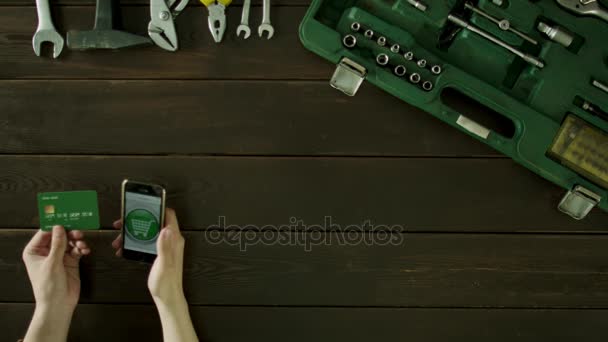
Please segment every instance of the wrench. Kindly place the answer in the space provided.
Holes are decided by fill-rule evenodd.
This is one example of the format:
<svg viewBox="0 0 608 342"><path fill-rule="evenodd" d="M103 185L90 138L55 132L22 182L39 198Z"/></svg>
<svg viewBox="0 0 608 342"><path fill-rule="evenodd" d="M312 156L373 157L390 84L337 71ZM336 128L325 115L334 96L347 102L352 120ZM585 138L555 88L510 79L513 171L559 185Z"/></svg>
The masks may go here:
<svg viewBox="0 0 608 342"><path fill-rule="evenodd" d="M274 29L272 25L271 26L270 15L270 6L271 8L270 0L263 0L263 18L262 23L258 28L258 32L260 37L263 37L265 31L269 34L267 39L271 39L274 34Z"/></svg>
<svg viewBox="0 0 608 342"><path fill-rule="evenodd" d="M587 15L590 16L595 16L603 20L608 22L608 10L603 6L596 0L557 0L558 4L566 9L583 16Z"/></svg>
<svg viewBox="0 0 608 342"><path fill-rule="evenodd" d="M57 31L52 21L50 9L49 0L36 0L38 19L39 17L39 22L37 30L34 35L32 42L34 51L37 56L40 56L41 46L43 42L51 42L54 46L53 58L58 58L62 51L64 46L64 39Z"/></svg>
<svg viewBox="0 0 608 342"><path fill-rule="evenodd" d="M237 37L240 36L241 32L245 33L243 39L248 39L251 33L251 30L249 26L249 14L250 10L251 0L244 0L242 15L241 22L237 29Z"/></svg>

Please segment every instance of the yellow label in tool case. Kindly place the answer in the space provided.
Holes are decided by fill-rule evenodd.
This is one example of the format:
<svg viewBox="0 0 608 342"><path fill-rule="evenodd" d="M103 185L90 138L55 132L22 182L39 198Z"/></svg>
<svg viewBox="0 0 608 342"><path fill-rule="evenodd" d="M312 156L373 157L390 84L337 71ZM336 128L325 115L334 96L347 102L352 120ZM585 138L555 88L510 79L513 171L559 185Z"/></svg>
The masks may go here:
<svg viewBox="0 0 608 342"><path fill-rule="evenodd" d="M603 187L608 189L608 133L607 133L579 118L573 115L568 115L564 121L549 151L549 154L574 171Z"/></svg>

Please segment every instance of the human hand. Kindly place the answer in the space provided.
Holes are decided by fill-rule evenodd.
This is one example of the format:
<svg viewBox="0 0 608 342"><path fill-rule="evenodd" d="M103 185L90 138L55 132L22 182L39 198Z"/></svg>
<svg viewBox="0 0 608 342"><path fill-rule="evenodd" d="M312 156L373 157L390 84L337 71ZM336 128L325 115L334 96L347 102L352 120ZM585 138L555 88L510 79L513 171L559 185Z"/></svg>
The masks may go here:
<svg viewBox="0 0 608 342"><path fill-rule="evenodd" d="M32 286L37 306L44 306L69 312L73 311L78 302L80 291L79 261L82 256L90 254L90 249L83 240L84 234L79 231L70 231L67 235L64 228L56 225L51 232L38 231L26 246L22 255Z"/></svg>
<svg viewBox="0 0 608 342"><path fill-rule="evenodd" d="M25 341L65 341L73 312L78 302L80 293L79 261L82 256L90 254L90 249L83 240L83 233L79 231L71 231L67 234L62 226L55 226L51 232L38 231L24 249L22 255L33 290L36 303L36 308Z"/></svg>
<svg viewBox="0 0 608 342"><path fill-rule="evenodd" d="M185 241L180 231L178 221L174 209L167 208L165 214L165 226L160 233L156 243L158 255L151 269L148 279L148 287L153 298L157 304L164 304L170 306L185 301L184 297L182 277L183 277L183 261ZM122 233L111 243L116 252L117 257L122 255ZM114 223L114 228L118 229L122 229L122 220L119 220Z"/></svg>
<svg viewBox="0 0 608 342"><path fill-rule="evenodd" d="M198 340L189 312L188 305L183 290L183 264L185 241L180 231L176 215L174 209L166 209L165 216L165 227L161 230L157 242L157 257L151 269L148 279L148 287L158 309L161 321L164 341L175 341L194 342ZM122 233L113 241L112 246L117 250L116 255L120 256L122 252ZM116 229L122 229L122 220L118 220L113 224Z"/></svg>

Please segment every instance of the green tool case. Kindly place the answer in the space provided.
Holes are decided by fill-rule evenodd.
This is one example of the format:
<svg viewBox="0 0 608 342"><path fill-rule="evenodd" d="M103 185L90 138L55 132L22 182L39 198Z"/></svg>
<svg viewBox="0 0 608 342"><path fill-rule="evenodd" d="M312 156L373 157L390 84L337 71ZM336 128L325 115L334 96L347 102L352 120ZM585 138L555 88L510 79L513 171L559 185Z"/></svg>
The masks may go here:
<svg viewBox="0 0 608 342"><path fill-rule="evenodd" d="M608 105L608 22L596 17L579 15L552 0L314 0L300 26L300 37L305 47L337 65L330 85L353 97L362 83L366 80L406 102L422 109L454 127L487 144L543 177L568 191L557 208L577 219L583 219L595 206L608 212Z"/></svg>

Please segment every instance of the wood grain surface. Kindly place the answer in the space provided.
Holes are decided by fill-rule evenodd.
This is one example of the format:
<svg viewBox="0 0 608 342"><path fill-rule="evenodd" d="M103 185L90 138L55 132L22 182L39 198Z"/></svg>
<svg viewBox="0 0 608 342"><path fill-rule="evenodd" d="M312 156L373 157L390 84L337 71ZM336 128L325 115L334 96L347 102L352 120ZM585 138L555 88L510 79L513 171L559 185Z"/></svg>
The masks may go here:
<svg viewBox="0 0 608 342"><path fill-rule="evenodd" d="M327 308L225 307L191 306L190 311L203 341L225 341L236 342L256 340L263 341L280 341L289 335L289 341L298 342L321 341L349 341L358 342L407 340L412 342L489 340L499 342L537 342L549 338L555 342L587 341L592 342L604 342L608 336L604 327L608 314L607 310L541 310L451 309L397 308ZM152 342L161 341L160 326L155 307L147 305L80 305L75 314L69 341L103 342L107 341L122 342L141 341ZM9 319L0 320L0 326L7 341L15 341L22 336L34 306L27 304L0 304L0 309ZM117 329L122 326L130 329Z"/></svg>
<svg viewBox="0 0 608 342"><path fill-rule="evenodd" d="M186 244L184 284L189 304L224 305L421 307L525 308L608 308L608 250L603 248L608 242L608 237L598 236L459 234L406 234L387 238L360 233L320 235L309 233L286 233L282 236L252 232L246 233L223 233L185 232ZM83 260L81 303L152 303L146 285L149 266L115 257L110 244L117 232L92 232L88 239L94 253ZM0 301L28 302L33 300L19 252L13 246L24 246L34 231L3 230L0 234L0 274L4 280L0 285Z"/></svg>
<svg viewBox="0 0 608 342"><path fill-rule="evenodd" d="M109 227L120 211L120 183L124 178L138 179L164 185L168 190L168 205L180 212L180 221L186 229L204 229L218 222L218 217L225 216L229 223L243 225L287 224L292 217L303 220L305 224L322 224L325 216L331 216L334 222L343 226L371 221L375 224L400 225L409 231L468 232L580 232L605 233L608 222L606 213L596 210L585 221L575 221L557 211L556 206L563 194L562 190L507 159L381 158L300 158L157 156L152 157L130 156L1 156L0 161L0 202L11 204L0 208L1 227L36 227L38 223L35 199L38 192L93 189L98 192L103 226Z"/></svg>
<svg viewBox="0 0 608 342"><path fill-rule="evenodd" d="M324 81L297 82L293 81L164 81L160 87L156 81L0 81L0 98L4 98L0 126L0 135L4 137L4 143L0 145L0 153L79 154L209 154L240 155L341 155L364 156L500 156L494 150L461 133L429 115L402 102L372 86L363 87L359 95L351 99L341 96Z"/></svg>
<svg viewBox="0 0 608 342"><path fill-rule="evenodd" d="M608 214L596 210L584 221L574 221L556 210L564 191L512 162L486 146L366 83L355 98L344 97L327 85L335 66L301 47L297 29L310 0L273 0L272 19L277 35L270 41L254 37L246 41L235 37L243 2L238 0L227 10L228 26L224 42L215 45L207 27L207 10L194 0L176 20L181 50L172 54L153 46L117 51L78 52L66 50L59 60L35 57L30 43L38 21L33 0L3 0L0 4L0 264L0 340L14 341L23 336L32 313L34 300L20 253L38 225L36 194L43 191L97 190L104 230L86 235L94 253L81 261L82 294L68 341L161 341L160 324L145 284L149 266L116 258L109 244L117 233L108 229L119 214L119 184L125 177L164 184L168 191L168 206L176 208L187 241L184 282L195 326L203 341L571 341L605 341L608 304ZM59 31L92 29L95 12L95 0L52 0L54 20ZM146 36L149 19L148 0L120 0L123 29ZM261 0L254 0L250 24L254 30L261 19ZM391 225L400 232L389 236L377 225ZM282 226L282 232L272 233L270 226ZM228 231L216 226L224 218Z"/></svg>

